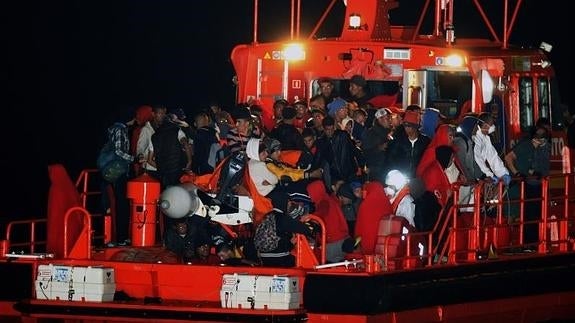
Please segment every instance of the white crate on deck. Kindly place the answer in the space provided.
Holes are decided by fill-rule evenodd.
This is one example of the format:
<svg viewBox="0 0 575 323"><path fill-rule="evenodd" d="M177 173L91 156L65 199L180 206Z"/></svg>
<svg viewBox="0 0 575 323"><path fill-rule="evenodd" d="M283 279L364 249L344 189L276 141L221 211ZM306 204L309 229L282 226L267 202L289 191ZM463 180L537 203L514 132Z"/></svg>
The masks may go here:
<svg viewBox="0 0 575 323"><path fill-rule="evenodd" d="M301 294L299 286L299 279L296 277L275 275L271 276L267 275L255 275L237 274L224 274L222 280L222 286L220 291L221 307L226 308L261 309L296 309L300 307L301 299Z"/></svg>
<svg viewBox="0 0 575 323"><path fill-rule="evenodd" d="M270 298L269 302L268 309L296 309L300 307L301 299L301 292L295 292L293 293L270 293Z"/></svg>
<svg viewBox="0 0 575 323"><path fill-rule="evenodd" d="M107 267L87 267L84 285L84 296L86 301L93 301L97 302L106 301L111 301L113 300L116 288L115 282L114 269Z"/></svg>
<svg viewBox="0 0 575 323"><path fill-rule="evenodd" d="M37 276L35 282L36 298L46 300L52 299L52 284L51 286L52 277L53 265L41 265L38 267Z"/></svg>
<svg viewBox="0 0 575 323"><path fill-rule="evenodd" d="M295 293L300 292L299 281L297 277L287 276L273 276L271 281L270 292L273 293Z"/></svg>
<svg viewBox="0 0 575 323"><path fill-rule="evenodd" d="M54 300L81 301L92 301L96 302L109 301L113 300L116 287L113 268L99 267L83 267L67 266L48 264L50 265L39 265L37 277L35 284L37 299Z"/></svg>

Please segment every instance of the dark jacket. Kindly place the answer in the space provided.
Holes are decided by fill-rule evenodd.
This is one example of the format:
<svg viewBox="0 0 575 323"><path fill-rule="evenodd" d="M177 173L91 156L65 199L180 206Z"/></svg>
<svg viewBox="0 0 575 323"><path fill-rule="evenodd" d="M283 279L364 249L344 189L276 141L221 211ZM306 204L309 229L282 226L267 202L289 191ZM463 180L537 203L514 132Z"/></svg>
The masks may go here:
<svg viewBox="0 0 575 323"><path fill-rule="evenodd" d="M388 136L391 130L382 126L377 122L368 130L362 145L362 146L367 165L370 169L375 167L380 168L385 165L386 157L386 152L383 148L383 145L389 141Z"/></svg>
<svg viewBox="0 0 575 323"><path fill-rule="evenodd" d="M274 208L273 212L275 213L276 223L276 230L277 234L280 238L277 248L272 251L264 253L260 253L260 256L263 266L288 267L295 267L295 258L291 253L294 247L293 243L291 241L294 233L303 234L310 237L312 234L311 230L303 223L298 220L292 218L281 211Z"/></svg>
<svg viewBox="0 0 575 323"><path fill-rule="evenodd" d="M281 123L277 126L270 132L269 137L275 138L281 142L283 150L303 150L305 146L302 135L296 127L290 124Z"/></svg>
<svg viewBox="0 0 575 323"><path fill-rule="evenodd" d="M417 140L413 146L407 136L400 136L399 138L395 138L390 144L388 149L387 170L397 169L410 178L414 178L416 170L426 148L430 142L430 138L420 133Z"/></svg>
<svg viewBox="0 0 575 323"><path fill-rule="evenodd" d="M179 179L183 172L183 169L186 165L186 156L182 146L178 138L179 127L171 122L164 122L160 128L153 134L151 138L154 150L154 154L159 176L164 187L171 185L175 185L179 184Z"/></svg>
<svg viewBox="0 0 575 323"><path fill-rule="evenodd" d="M208 162L209 157L211 148L213 144L218 142L215 129L212 127L203 127L198 129L194 138L193 156L192 165L192 170L195 174L200 175L211 173L215 170Z"/></svg>
<svg viewBox="0 0 575 323"><path fill-rule="evenodd" d="M321 136L316 142L322 157L329 165L329 176L331 180L331 183L326 183L329 188L332 184L339 180L348 181L355 179L357 169L365 165L364 159L361 152L355 145L349 134L345 131L341 130L335 130L333 137Z"/></svg>

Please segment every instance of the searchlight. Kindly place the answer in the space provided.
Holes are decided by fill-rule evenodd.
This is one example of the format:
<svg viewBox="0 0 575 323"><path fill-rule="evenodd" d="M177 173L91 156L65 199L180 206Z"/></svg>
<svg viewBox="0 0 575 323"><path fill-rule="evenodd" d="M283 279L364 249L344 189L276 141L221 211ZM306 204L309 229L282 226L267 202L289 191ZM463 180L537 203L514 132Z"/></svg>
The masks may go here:
<svg viewBox="0 0 575 323"><path fill-rule="evenodd" d="M301 44L291 43L293 44L289 44L284 48L284 52L283 52L285 60L292 61L305 60L305 50L304 50L302 45Z"/></svg>

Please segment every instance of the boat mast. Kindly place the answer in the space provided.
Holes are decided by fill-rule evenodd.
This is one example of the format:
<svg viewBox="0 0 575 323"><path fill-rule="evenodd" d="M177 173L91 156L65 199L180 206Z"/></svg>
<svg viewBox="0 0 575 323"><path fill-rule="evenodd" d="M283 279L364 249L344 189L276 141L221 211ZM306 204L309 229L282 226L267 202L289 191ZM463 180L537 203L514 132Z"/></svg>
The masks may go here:
<svg viewBox="0 0 575 323"><path fill-rule="evenodd" d="M254 4L253 23L253 43L256 44L258 43L258 37L257 33L258 27L258 18L259 10L258 6L259 4L259 0L254 0Z"/></svg>

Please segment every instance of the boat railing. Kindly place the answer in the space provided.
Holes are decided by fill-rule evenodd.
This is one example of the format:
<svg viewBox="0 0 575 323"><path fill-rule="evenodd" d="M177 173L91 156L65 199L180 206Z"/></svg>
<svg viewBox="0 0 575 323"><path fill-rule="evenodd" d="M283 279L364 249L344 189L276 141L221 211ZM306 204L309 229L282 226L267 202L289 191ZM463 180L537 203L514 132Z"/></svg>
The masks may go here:
<svg viewBox="0 0 575 323"><path fill-rule="evenodd" d="M573 232L575 228L574 202L575 196L573 189L575 182L575 174L558 174L540 178L513 179L510 185L479 182L473 187L474 203L459 203L459 187L464 183L453 183L451 202L442 210L433 229L425 232L397 232L385 235L383 252L379 256L382 270L411 269L426 266L452 265L493 259L508 255L522 255L573 252ZM541 181L541 195L536 197L527 197L525 188L530 180ZM525 241L525 231L528 226L537 226L538 241ZM537 219L526 217L526 209L540 206ZM557 187L551 187L551 183L561 179L564 184ZM397 241L402 243L398 250Z"/></svg>
<svg viewBox="0 0 575 323"><path fill-rule="evenodd" d="M46 252L47 238L47 219L43 217L21 220L10 221L6 227L3 240L1 239L0 257L7 253L28 254L41 253ZM74 184L78 190L80 198L82 210L96 210L102 194L98 187L98 181L93 178L98 173L98 169L85 169L80 174ZM90 223L94 222L96 225L90 225L91 239L91 244L99 242L104 243L110 239L111 224L110 215L94 212L88 212L91 218ZM92 232L92 228L97 229Z"/></svg>
<svg viewBox="0 0 575 323"><path fill-rule="evenodd" d="M508 187L501 183L495 184L480 182L474 185L474 203L468 204L458 203L460 182L452 185L452 201L449 207L441 211L433 230L425 232L412 231L391 233L385 237L384 251L378 255L383 270L403 270L431 266L451 265L481 261L487 259L493 251L501 257L508 253L539 254L566 252L573 252L573 233L575 229L574 200L575 174L559 174L539 178L542 195L528 198L526 194L527 181L532 179L514 179ZM47 219L43 218L11 221L6 228L5 238L0 245L2 254L12 252L34 253L45 252ZM315 240L315 246L311 246L305 236L297 246L296 254L299 260L298 266L310 267L325 264L325 236L321 236L321 240ZM97 192L89 189L90 175L95 171L87 171L82 173L76 184L83 198L81 210L90 216L89 234L83 235L91 237L92 241L84 245L94 246L93 241L97 236L90 221L102 215L88 213L85 206L89 206L88 197L96 196ZM537 226L538 241L525 241L526 226ZM540 204L539 216L535 219L526 217L527 210ZM325 232L325 226L321 219L311 216L312 221L319 223L321 232ZM397 252L397 240L401 243L401 252ZM551 185L560 181L563 185ZM23 241L18 239L21 235L25 237ZM512 189L516 190L514 194L509 194Z"/></svg>
<svg viewBox="0 0 575 323"><path fill-rule="evenodd" d="M294 253L296 257L296 267L313 268L316 266L326 264L326 251L327 239L325 223L321 217L311 214L304 219L308 223L315 223L318 227L316 232L314 229L314 238L312 242L306 237L304 235L298 234L296 238L296 242L294 250Z"/></svg>
<svg viewBox="0 0 575 323"><path fill-rule="evenodd" d="M46 230L46 224L47 220L44 218L37 218L39 219L17 220L9 222L6 228L5 236L5 240L2 241L2 250L0 257L11 251L15 253L32 254L46 251L46 243L47 243L45 234Z"/></svg>
<svg viewBox="0 0 575 323"><path fill-rule="evenodd" d="M92 239L94 240L94 244L105 244L109 242L113 239L112 220L113 216L112 214L116 210L109 210L111 211L103 214L100 210L101 200L103 192L101 190L101 183L98 179L99 169L83 169L75 182L75 185L80 195L81 205L84 209L88 210L92 218L94 232L92 234ZM110 198L113 198L113 192L106 192L106 194L111 195Z"/></svg>

